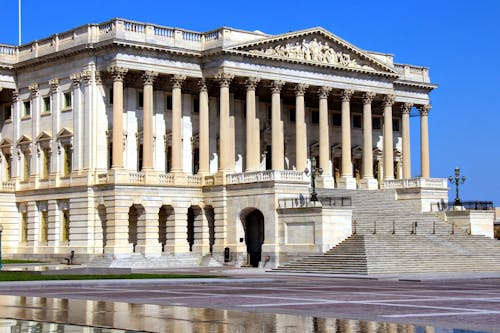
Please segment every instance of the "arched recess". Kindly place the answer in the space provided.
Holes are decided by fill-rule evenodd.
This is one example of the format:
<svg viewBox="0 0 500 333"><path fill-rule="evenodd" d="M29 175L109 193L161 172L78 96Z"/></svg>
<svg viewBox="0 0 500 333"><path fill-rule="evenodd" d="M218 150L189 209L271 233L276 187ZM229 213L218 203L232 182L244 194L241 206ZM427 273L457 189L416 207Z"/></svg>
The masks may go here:
<svg viewBox="0 0 500 333"><path fill-rule="evenodd" d="M174 214L174 210L172 206L168 205L162 205L164 206L160 207L158 220L159 226L158 242L161 244L162 252L165 252L166 248L167 238L167 221L172 218L173 218Z"/></svg>
<svg viewBox="0 0 500 333"><path fill-rule="evenodd" d="M247 248L247 253L249 254L250 264L254 267L258 267L262 254L262 246L264 242L264 217L263 213L259 210L255 208L248 208L243 210L240 216L243 226L245 233L245 241Z"/></svg>
<svg viewBox="0 0 500 333"><path fill-rule="evenodd" d="M209 247L209 251L212 255L213 251L213 247L215 243L215 214L214 209L212 206L208 205L204 207L205 217L207 221L208 227Z"/></svg>
<svg viewBox="0 0 500 333"><path fill-rule="evenodd" d="M102 239L102 248L104 254L104 249L107 243L107 224L106 211L106 207L102 204L98 206L98 215L100 223Z"/></svg>
<svg viewBox="0 0 500 333"><path fill-rule="evenodd" d="M192 206L188 208L187 217L187 241L189 245L189 252L193 251L193 246L195 243L201 243L202 237L200 233L202 230L203 217L202 213L202 209L198 206ZM198 230L197 234L195 234L195 230Z"/></svg>
<svg viewBox="0 0 500 333"><path fill-rule="evenodd" d="M144 244L145 216L145 210L142 205L134 204L129 209L129 244L133 244L133 252L136 252L136 248L138 244Z"/></svg>

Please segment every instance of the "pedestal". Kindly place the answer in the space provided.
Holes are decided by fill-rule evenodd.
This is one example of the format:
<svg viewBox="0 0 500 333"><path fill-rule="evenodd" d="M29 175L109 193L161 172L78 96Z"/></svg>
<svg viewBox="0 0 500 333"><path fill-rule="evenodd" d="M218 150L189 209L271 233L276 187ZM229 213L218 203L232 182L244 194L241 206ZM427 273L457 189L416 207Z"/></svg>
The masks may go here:
<svg viewBox="0 0 500 333"><path fill-rule="evenodd" d="M316 186L319 188L328 188L333 189L335 184L334 179L331 175L320 175L322 176L317 176L316 181Z"/></svg>
<svg viewBox="0 0 500 333"><path fill-rule="evenodd" d="M360 180L360 189L374 190L378 189L378 182L376 179L372 178L365 178Z"/></svg>
<svg viewBox="0 0 500 333"><path fill-rule="evenodd" d="M355 189L357 188L356 179L353 177L345 176L341 176L341 177L338 183L338 187L344 189Z"/></svg>

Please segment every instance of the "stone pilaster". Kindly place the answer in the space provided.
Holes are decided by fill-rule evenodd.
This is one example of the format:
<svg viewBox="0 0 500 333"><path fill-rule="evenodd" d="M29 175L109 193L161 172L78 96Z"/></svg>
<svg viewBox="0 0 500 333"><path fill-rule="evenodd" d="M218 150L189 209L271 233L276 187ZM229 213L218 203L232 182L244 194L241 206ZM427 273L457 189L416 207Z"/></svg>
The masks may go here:
<svg viewBox="0 0 500 333"><path fill-rule="evenodd" d="M167 253L168 252L171 254L176 254L185 253L189 252L189 245L186 238L187 232L187 214L188 208L183 206L176 206L172 218L167 220L167 239L165 248Z"/></svg>
<svg viewBox="0 0 500 333"><path fill-rule="evenodd" d="M38 161L39 155L37 152L37 147L35 139L38 135L39 131L40 116L39 118L40 111L39 104L40 98L39 86L37 83L29 84L30 96L31 111L32 133L32 138L33 152L31 155L31 170L30 168L31 173L29 176L30 178L36 175L35 182L38 182L39 176L39 168Z"/></svg>
<svg viewBox="0 0 500 333"><path fill-rule="evenodd" d="M281 90L285 83L286 82L276 80L271 83L272 102L271 100L272 116L272 170L284 170L284 149L283 130L283 126L281 118L281 99L280 94Z"/></svg>
<svg viewBox="0 0 500 333"><path fill-rule="evenodd" d="M231 132L230 109L230 102L229 89L230 83L234 76L230 74L220 73L216 77L220 85L220 101L219 138L220 138L219 151L220 155L219 172L230 172L234 170L234 156L231 156L231 148L234 144L230 141L234 136Z"/></svg>
<svg viewBox="0 0 500 333"><path fill-rule="evenodd" d="M104 248L104 253L116 255L133 253L133 245L129 243L129 206L127 201L117 198L114 200L106 203L106 221L108 221L106 232L106 244Z"/></svg>
<svg viewBox="0 0 500 333"><path fill-rule="evenodd" d="M259 78L248 78L245 83L247 89L246 94L246 171L255 171L259 170L260 158L260 132L257 127L258 126L256 112L256 100L255 89L260 80Z"/></svg>
<svg viewBox="0 0 500 333"><path fill-rule="evenodd" d="M20 137L20 132L21 110L21 102L19 96L19 91L13 91L12 96L12 114L13 134L13 138L17 138ZM12 179L16 180L20 178L22 173L21 171L22 165L20 159L17 158L21 153L20 148L13 143L16 141L13 141L12 164Z"/></svg>
<svg viewBox="0 0 500 333"><path fill-rule="evenodd" d="M153 170L153 112L154 108L153 103L153 83L156 78L158 73L151 71L146 71L143 75L144 86L143 91L143 99L144 97L143 106L143 162L142 169L150 171Z"/></svg>
<svg viewBox="0 0 500 333"><path fill-rule="evenodd" d="M304 94L308 87L308 85L300 83L295 86L296 106L296 161L296 170L302 171L306 169L307 163L307 131L305 119L305 109Z"/></svg>
<svg viewBox="0 0 500 333"><path fill-rule="evenodd" d="M410 141L410 111L413 105L410 103L405 103L401 106L402 116L402 152L403 174L403 178L406 179L411 178L411 164Z"/></svg>
<svg viewBox="0 0 500 333"><path fill-rule="evenodd" d="M206 217L204 209L199 208L199 210L195 208L194 215L194 243L191 250L195 253L202 255L209 253L209 232L208 221Z"/></svg>
<svg viewBox="0 0 500 333"><path fill-rule="evenodd" d="M429 149L429 144L428 121L428 114L431 108L431 105L423 105L419 107L420 113L420 129L421 145L420 143L421 149L421 178L430 178L430 172Z"/></svg>
<svg viewBox="0 0 500 333"><path fill-rule="evenodd" d="M209 157L210 159L209 142L210 133L209 126L209 103L207 87L205 80L201 79L198 83L199 91L199 167L198 174L209 174Z"/></svg>
<svg viewBox="0 0 500 333"><path fill-rule="evenodd" d="M182 147L183 149L182 140L182 92L181 90L182 84L187 77L183 75L175 75L171 78L172 88L172 141L171 150L172 154L171 159L172 164L171 169L171 173L182 173L183 168L182 153Z"/></svg>
<svg viewBox="0 0 500 333"><path fill-rule="evenodd" d="M363 144L362 177L360 187L364 189L378 189L378 184L377 180L373 176L373 153L372 130L372 102L376 94L371 92L368 92L363 95Z"/></svg>
<svg viewBox="0 0 500 333"><path fill-rule="evenodd" d="M123 158L124 145L123 130L123 81L128 70L125 68L114 66L108 69L113 78L113 120L112 143L112 169L119 169L124 167Z"/></svg>
<svg viewBox="0 0 500 333"><path fill-rule="evenodd" d="M324 172L318 176L318 186L325 188L334 188L334 180L332 174L330 156L329 127L328 102L328 98L331 88L327 87L320 87L318 92L319 102L319 166Z"/></svg>
<svg viewBox="0 0 500 333"><path fill-rule="evenodd" d="M354 91L352 90L346 89L342 91L341 98L342 102L341 107L341 116L342 152L342 164L341 176L339 184L340 188L352 189L356 189L356 180L353 176L352 166L351 151L351 141L350 100Z"/></svg>
<svg viewBox="0 0 500 333"><path fill-rule="evenodd" d="M384 180L390 180L394 179L394 170L393 147L393 138L392 115L392 106L394 102L394 95L386 95L383 101L384 111L384 115L383 146L383 159L384 163L383 167L384 173Z"/></svg>
<svg viewBox="0 0 500 333"><path fill-rule="evenodd" d="M136 252L141 253L145 256L161 256L162 247L158 240L159 230L158 216L160 207L155 205L145 205L143 214L145 216L141 216L137 226L137 241Z"/></svg>

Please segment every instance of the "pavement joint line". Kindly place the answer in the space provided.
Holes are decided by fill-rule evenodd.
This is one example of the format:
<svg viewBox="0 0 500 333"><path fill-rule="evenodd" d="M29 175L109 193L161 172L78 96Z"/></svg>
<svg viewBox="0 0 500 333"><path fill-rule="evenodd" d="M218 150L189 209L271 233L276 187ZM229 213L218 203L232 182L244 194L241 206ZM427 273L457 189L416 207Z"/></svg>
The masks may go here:
<svg viewBox="0 0 500 333"><path fill-rule="evenodd" d="M432 306L423 305L409 304L396 304L380 302L378 303L366 303L362 301L351 301L346 303L356 304L377 305L382 305L396 307L417 308L433 309L446 310L452 310L468 312L478 312L485 311L482 309L460 308L454 307Z"/></svg>
<svg viewBox="0 0 500 333"><path fill-rule="evenodd" d="M491 311L485 310L487 311L477 312L456 312L428 313L406 314L382 315L378 315L381 317L388 318L397 318L418 317L428 317L449 316L455 316L460 315L458 316L467 315L474 315L499 314L500 312L500 311Z"/></svg>
<svg viewBox="0 0 500 333"><path fill-rule="evenodd" d="M305 302L285 303L279 303L259 304L250 304L239 305L237 306L245 308L250 307L276 307L283 306L304 305L321 305L332 304L336 304L336 302L335 301L332 301L328 302Z"/></svg>

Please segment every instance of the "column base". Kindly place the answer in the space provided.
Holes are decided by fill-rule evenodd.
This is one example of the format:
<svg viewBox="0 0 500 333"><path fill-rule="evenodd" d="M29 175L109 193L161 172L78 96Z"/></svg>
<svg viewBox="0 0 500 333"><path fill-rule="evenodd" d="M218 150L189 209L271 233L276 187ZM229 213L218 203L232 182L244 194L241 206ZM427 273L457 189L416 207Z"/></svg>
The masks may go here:
<svg viewBox="0 0 500 333"><path fill-rule="evenodd" d="M377 179L373 178L362 178L360 182L360 189L375 190L376 190L380 187L379 186Z"/></svg>
<svg viewBox="0 0 500 333"><path fill-rule="evenodd" d="M133 244L125 244L113 245L108 243L105 247L104 250L104 254L118 255L123 254L132 254L133 252Z"/></svg>
<svg viewBox="0 0 500 333"><path fill-rule="evenodd" d="M338 188L347 189L356 189L357 187L356 180L354 177L348 176L341 176L339 181L338 184Z"/></svg>
<svg viewBox="0 0 500 333"><path fill-rule="evenodd" d="M172 254L179 254L186 253L190 253L188 244L184 245L168 245L168 243L165 247L165 252Z"/></svg>
<svg viewBox="0 0 500 333"><path fill-rule="evenodd" d="M331 176L333 175L321 175L316 178L316 186L319 188L327 188L331 189L335 187L335 182L333 177Z"/></svg>
<svg viewBox="0 0 500 333"><path fill-rule="evenodd" d="M161 250L161 244L149 244L145 245L137 245L136 248L136 253L140 253L142 254L146 257L157 257L161 256L162 251Z"/></svg>

